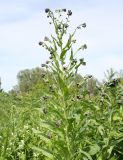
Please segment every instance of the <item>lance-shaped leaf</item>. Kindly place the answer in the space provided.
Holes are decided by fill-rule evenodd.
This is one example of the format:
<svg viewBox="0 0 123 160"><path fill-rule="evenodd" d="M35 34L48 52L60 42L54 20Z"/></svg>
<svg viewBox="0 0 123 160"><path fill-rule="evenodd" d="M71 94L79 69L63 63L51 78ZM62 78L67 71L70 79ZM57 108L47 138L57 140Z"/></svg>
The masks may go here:
<svg viewBox="0 0 123 160"><path fill-rule="evenodd" d="M67 42L67 43L63 49L61 53L60 58L62 60L66 54L67 51L71 48L72 36L70 34Z"/></svg>
<svg viewBox="0 0 123 160"><path fill-rule="evenodd" d="M60 88L64 93L64 95L67 99L68 93L69 95L68 87L65 83L65 82L58 74L58 77Z"/></svg>
<svg viewBox="0 0 123 160"><path fill-rule="evenodd" d="M32 149L43 154L45 156L51 159L52 160L54 160L54 157L52 152L46 149L40 148L35 146L31 146Z"/></svg>
<svg viewBox="0 0 123 160"><path fill-rule="evenodd" d="M58 128L55 124L55 123L47 121L41 121L41 125L42 127L47 129L58 135L63 138L64 136L64 130L62 128Z"/></svg>
<svg viewBox="0 0 123 160"><path fill-rule="evenodd" d="M42 132L33 128L32 131L33 129L33 133L34 133L40 137L41 139L42 140L48 143L51 143L50 139L46 136L47 135L42 134Z"/></svg>

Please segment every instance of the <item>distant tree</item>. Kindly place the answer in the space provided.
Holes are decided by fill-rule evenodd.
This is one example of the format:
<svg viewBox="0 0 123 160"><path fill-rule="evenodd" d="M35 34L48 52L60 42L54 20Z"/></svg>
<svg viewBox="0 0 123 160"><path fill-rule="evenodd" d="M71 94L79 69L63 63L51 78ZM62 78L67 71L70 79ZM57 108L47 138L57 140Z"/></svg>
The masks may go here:
<svg viewBox="0 0 123 160"><path fill-rule="evenodd" d="M18 84L15 88L15 90L17 89L18 91L24 93L22 92L27 92L31 91L34 86L35 85L39 83L44 83L44 79L42 78L50 76L50 73L45 71L44 69L37 67L38 68L30 69L31 70L27 69L21 71L17 74Z"/></svg>

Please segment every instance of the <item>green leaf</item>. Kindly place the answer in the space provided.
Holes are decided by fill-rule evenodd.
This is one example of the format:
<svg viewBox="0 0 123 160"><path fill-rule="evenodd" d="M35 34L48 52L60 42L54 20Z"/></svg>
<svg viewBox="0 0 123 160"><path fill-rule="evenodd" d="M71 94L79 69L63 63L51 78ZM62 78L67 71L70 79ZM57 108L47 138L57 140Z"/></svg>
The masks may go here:
<svg viewBox="0 0 123 160"><path fill-rule="evenodd" d="M32 149L38 152L40 152L45 156L51 159L54 159L53 152L52 154L49 150L40 148L35 146L31 146Z"/></svg>
<svg viewBox="0 0 123 160"><path fill-rule="evenodd" d="M41 121L41 126L49 130L63 138L64 136L64 130L62 128L58 128L54 123L46 121Z"/></svg>
<svg viewBox="0 0 123 160"><path fill-rule="evenodd" d="M80 153L81 153L87 157L88 159L89 160L93 160L91 156L89 156L91 155L86 152L80 149Z"/></svg>
<svg viewBox="0 0 123 160"><path fill-rule="evenodd" d="M111 154L114 147L115 146L110 146L110 147L107 151L109 155L109 158Z"/></svg>
<svg viewBox="0 0 123 160"><path fill-rule="evenodd" d="M91 146L90 145L90 149L89 153L90 155L94 155L98 153L100 151L100 147L96 144L95 144Z"/></svg>
<svg viewBox="0 0 123 160"><path fill-rule="evenodd" d="M67 49L63 49L60 56L60 59L63 60L65 55L67 51Z"/></svg>
<svg viewBox="0 0 123 160"><path fill-rule="evenodd" d="M73 49L71 47L71 52L70 59L72 62L73 58Z"/></svg>
<svg viewBox="0 0 123 160"><path fill-rule="evenodd" d="M104 128L101 124L98 128L98 131L101 135L102 137L104 134Z"/></svg>
<svg viewBox="0 0 123 160"><path fill-rule="evenodd" d="M47 136L43 134L39 131L35 129L33 129L33 132L38 135L41 139L42 140L49 143L50 141L50 140Z"/></svg>
<svg viewBox="0 0 123 160"><path fill-rule="evenodd" d="M67 43L63 49L61 53L60 57L61 61L64 57L66 53L70 48L71 46L72 36L70 34L67 42Z"/></svg>
<svg viewBox="0 0 123 160"><path fill-rule="evenodd" d="M65 83L63 79L58 75L59 82L60 88L64 93L64 95L67 99L69 93L68 88L68 87Z"/></svg>

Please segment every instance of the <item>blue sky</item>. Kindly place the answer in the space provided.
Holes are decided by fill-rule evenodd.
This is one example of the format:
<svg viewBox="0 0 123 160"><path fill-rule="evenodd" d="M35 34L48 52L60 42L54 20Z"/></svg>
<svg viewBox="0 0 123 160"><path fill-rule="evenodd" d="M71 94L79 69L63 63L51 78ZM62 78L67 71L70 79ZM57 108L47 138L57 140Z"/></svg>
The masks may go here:
<svg viewBox="0 0 123 160"><path fill-rule="evenodd" d="M87 63L87 67L82 67L79 72L84 75L87 74L92 74L99 79L102 79L106 70L111 68L111 67L118 71L123 69L123 5L123 0L51 0L6 0L2 1L0 0L0 76L2 80L2 88L7 91L11 89L17 83L16 76L19 71L25 69L29 68L30 69L38 66L42 63L48 58L48 54L42 49L38 46L38 42L46 35L48 36L52 31L48 24L44 10L46 8L56 9L63 8L71 9L73 11L73 15L71 19L71 25L72 29L77 25L83 22L87 22L87 28L83 30L77 34L78 43L87 43L88 49L82 53L77 56L80 57L84 57Z"/></svg>

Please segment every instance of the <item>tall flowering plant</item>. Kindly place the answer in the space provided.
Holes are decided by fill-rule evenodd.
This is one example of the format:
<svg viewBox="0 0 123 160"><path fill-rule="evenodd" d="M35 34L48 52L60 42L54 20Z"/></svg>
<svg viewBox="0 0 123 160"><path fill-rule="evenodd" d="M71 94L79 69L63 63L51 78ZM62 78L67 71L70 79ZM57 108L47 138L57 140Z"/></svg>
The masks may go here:
<svg viewBox="0 0 123 160"><path fill-rule="evenodd" d="M83 23L76 27L73 33L68 33L70 18L72 15L72 11L64 9L55 10L53 13L48 7L45 11L49 20L49 24L54 25L55 35L51 35L51 37L44 37L44 41L39 41L39 45L49 51L50 56L47 62L41 66L51 71L54 81L51 83L48 77L44 76L44 81L49 83L49 94L45 93L42 99L44 106L42 109L42 116L40 126L41 124L41 131L33 129L33 132L40 136L43 142L45 147L41 148L33 146L33 149L41 151L42 154L51 159L64 159L68 160L73 159L79 155L79 147L80 143L79 142L80 136L78 131L80 130L82 123L80 115L77 114L76 101L82 98L79 96L73 97L73 94L71 94L71 86L75 83L74 79L76 76L78 69L81 65L87 65L83 58L77 60L76 56L78 52L87 48L87 44L83 44L75 51L73 50L73 46L76 42L76 39L74 38L76 31L86 27L86 23ZM81 151L85 156L89 156L83 151ZM68 34L67 41L66 39L67 33ZM64 19L64 15L67 17Z"/></svg>

